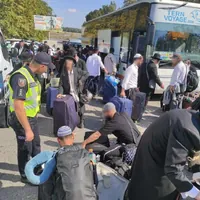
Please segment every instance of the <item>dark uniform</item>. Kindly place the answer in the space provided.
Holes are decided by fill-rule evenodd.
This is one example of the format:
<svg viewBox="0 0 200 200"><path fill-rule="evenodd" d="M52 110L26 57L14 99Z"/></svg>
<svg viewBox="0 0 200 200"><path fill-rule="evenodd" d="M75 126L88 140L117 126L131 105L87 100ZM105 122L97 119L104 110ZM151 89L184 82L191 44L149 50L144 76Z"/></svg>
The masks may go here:
<svg viewBox="0 0 200 200"><path fill-rule="evenodd" d="M184 110L175 110L165 114L149 126L143 135L139 145L131 171L132 175L128 190L128 196L129 200L175 200L179 193L189 192L193 186L191 182L187 177L184 171L184 168L186 164L188 155L192 150L196 151L200 150L200 113Z"/></svg>
<svg viewBox="0 0 200 200"><path fill-rule="evenodd" d="M27 162L30 158L36 156L41 151L40 142L39 132L38 127L37 116L33 117L28 117L28 120L30 124L32 130L34 134L34 140L30 142L26 142L25 131L24 129L18 120L16 115L15 112L12 112L9 119L9 122L11 126L15 132L18 146L18 161L19 171L22 177L25 176L24 169ZM20 73L16 73L11 77L10 81L10 85L13 91L13 94L12 98L21 100L26 101L26 94L28 90L28 85L26 77ZM24 67L26 68L36 82L38 81L36 77L29 68L28 66Z"/></svg>
<svg viewBox="0 0 200 200"><path fill-rule="evenodd" d="M42 52L37 54L34 58L33 62L28 66L22 67L11 75L9 83L10 98L9 99L10 109L10 113L9 121L10 125L16 133L16 137L18 146L18 163L19 171L22 177L21 182L28 182L26 178L24 170L26 164L30 158L40 153L40 140L38 126L37 115L40 109L41 90L41 86L36 75L37 74L39 75L45 72L47 72L48 68L52 68L53 65L51 61L51 57L45 52ZM21 117L19 111L16 116L15 104L15 100L19 100L23 101L23 105L27 119L34 135L33 141L26 141L26 133L23 126L24 121L20 123L18 119ZM32 135L28 135L28 140L31 140Z"/></svg>

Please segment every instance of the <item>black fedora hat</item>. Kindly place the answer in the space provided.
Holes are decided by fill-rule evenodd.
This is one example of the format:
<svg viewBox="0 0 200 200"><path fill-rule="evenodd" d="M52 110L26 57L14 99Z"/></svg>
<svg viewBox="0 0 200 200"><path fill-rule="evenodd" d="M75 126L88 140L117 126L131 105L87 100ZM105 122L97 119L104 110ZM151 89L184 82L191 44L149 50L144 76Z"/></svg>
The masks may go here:
<svg viewBox="0 0 200 200"><path fill-rule="evenodd" d="M161 55L159 53L155 53L151 58L153 59L162 60Z"/></svg>
<svg viewBox="0 0 200 200"><path fill-rule="evenodd" d="M69 55L68 54L65 58L65 62L67 60L71 60L75 63L73 64L76 64L76 60L73 56Z"/></svg>

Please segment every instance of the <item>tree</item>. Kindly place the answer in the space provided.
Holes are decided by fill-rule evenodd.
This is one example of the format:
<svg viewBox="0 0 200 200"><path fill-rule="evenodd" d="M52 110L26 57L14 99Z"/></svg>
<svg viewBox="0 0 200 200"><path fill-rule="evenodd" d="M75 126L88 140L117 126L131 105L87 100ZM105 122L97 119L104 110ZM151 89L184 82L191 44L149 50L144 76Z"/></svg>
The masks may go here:
<svg viewBox="0 0 200 200"><path fill-rule="evenodd" d="M48 32L38 31L34 29L34 24L33 15L52 15L52 10L48 5L47 3L41 0L32 0L30 5L30 1L24 0L1 0L0 3L0 27L7 38L13 38L11 37L27 39L33 38L31 39L41 40L45 39L48 35Z"/></svg>
<svg viewBox="0 0 200 200"><path fill-rule="evenodd" d="M124 0L124 4L123 2L124 6L127 6L136 2L136 0Z"/></svg>
<svg viewBox="0 0 200 200"><path fill-rule="evenodd" d="M92 11L86 15L86 21L89 21L96 18L109 13L115 11L117 7L115 1L110 1L112 2L108 5L103 5L100 9Z"/></svg>
<svg viewBox="0 0 200 200"><path fill-rule="evenodd" d="M68 27L64 27L62 28L64 32L68 32L77 33L81 33L81 29Z"/></svg>

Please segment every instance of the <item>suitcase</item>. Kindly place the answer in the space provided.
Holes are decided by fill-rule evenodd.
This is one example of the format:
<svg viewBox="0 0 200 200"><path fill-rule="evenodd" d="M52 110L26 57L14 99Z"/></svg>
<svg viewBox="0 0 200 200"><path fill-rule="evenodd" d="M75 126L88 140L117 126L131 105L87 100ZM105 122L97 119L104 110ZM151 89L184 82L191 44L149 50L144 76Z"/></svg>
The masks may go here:
<svg viewBox="0 0 200 200"><path fill-rule="evenodd" d="M46 105L46 110L49 115L52 115L52 112L55 99L56 100L58 93L58 88L54 88L50 87L47 89L47 93L46 102L47 100Z"/></svg>
<svg viewBox="0 0 200 200"><path fill-rule="evenodd" d="M117 86L113 86L109 81L105 79L103 87L103 101L104 103L108 103L110 100L111 99L115 96L117 95L118 88Z"/></svg>
<svg viewBox="0 0 200 200"><path fill-rule="evenodd" d="M137 92L135 98L135 100L133 108L132 119L135 121L140 121L142 118L142 116L145 110L146 98L146 94L141 92Z"/></svg>
<svg viewBox="0 0 200 200"><path fill-rule="evenodd" d="M111 102L115 105L117 112L121 113L122 112L126 112L131 118L132 114L133 106L133 101L130 100L126 98L121 98L117 96L113 97L110 101Z"/></svg>
<svg viewBox="0 0 200 200"><path fill-rule="evenodd" d="M54 102L53 111L53 116L54 132L55 136L57 136L57 132L60 127L65 125L68 126L73 130L76 128L79 123L79 118L76 107L75 102L72 96L70 95L66 95L66 96L60 99L56 99Z"/></svg>
<svg viewBox="0 0 200 200"><path fill-rule="evenodd" d="M8 102L3 100L2 101L0 104L0 114L1 112L0 117L0 128L7 128L9 127L8 122L9 109Z"/></svg>
<svg viewBox="0 0 200 200"><path fill-rule="evenodd" d="M106 76L106 78L104 78L114 86L114 87L117 86L120 81L116 78L113 76Z"/></svg>

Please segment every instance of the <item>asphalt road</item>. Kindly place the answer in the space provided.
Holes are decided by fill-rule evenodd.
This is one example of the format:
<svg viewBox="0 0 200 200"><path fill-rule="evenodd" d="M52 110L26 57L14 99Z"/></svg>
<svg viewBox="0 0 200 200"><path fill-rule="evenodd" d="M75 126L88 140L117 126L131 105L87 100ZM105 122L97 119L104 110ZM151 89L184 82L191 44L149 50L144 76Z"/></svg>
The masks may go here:
<svg viewBox="0 0 200 200"><path fill-rule="evenodd" d="M15 135L12 129L8 128L9 129L0 129L0 200L37 200L37 187L26 185L20 182L20 177L18 172L17 161L16 157L17 151ZM87 105L86 112L85 129L82 130L78 129L76 131L76 142L82 142L84 135L85 131L90 130L97 130L101 127L102 121L102 111L103 104L100 99L91 101L90 105ZM56 139L52 134L53 122L52 117L47 117L45 113L39 116L39 120L41 140L42 150L55 150L58 146ZM155 97L157 98L150 102L147 111L144 115L143 119L137 125L140 131L142 132L157 118L162 114L161 110L159 108L159 97Z"/></svg>

